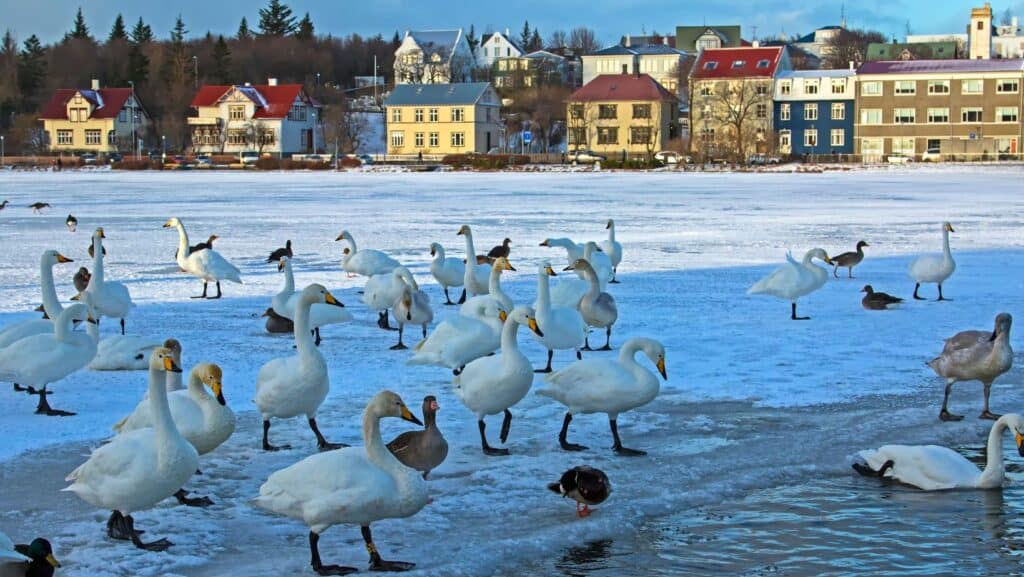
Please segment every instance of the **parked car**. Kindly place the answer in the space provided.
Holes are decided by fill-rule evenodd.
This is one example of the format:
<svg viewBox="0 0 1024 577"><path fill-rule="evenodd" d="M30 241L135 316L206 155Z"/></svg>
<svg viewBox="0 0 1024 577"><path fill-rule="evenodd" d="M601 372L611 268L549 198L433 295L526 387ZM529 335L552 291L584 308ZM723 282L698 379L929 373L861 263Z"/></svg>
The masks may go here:
<svg viewBox="0 0 1024 577"><path fill-rule="evenodd" d="M581 150L583 149L574 151L568 153L566 157L567 161L574 164L579 163L583 163L588 164L607 160L606 156L594 152L590 150Z"/></svg>
<svg viewBox="0 0 1024 577"><path fill-rule="evenodd" d="M887 162L891 164L905 164L913 162L913 160L910 156L902 154L890 154L887 158Z"/></svg>
<svg viewBox="0 0 1024 577"><path fill-rule="evenodd" d="M117 152L113 152L106 155L106 161L111 164L123 161L123 155Z"/></svg>
<svg viewBox="0 0 1024 577"><path fill-rule="evenodd" d="M938 162L942 160L941 156L941 152L939 148L929 148L922 154L921 159L922 162Z"/></svg>
<svg viewBox="0 0 1024 577"><path fill-rule="evenodd" d="M97 162L97 157L95 153L89 152L81 154L79 158L82 165L95 165Z"/></svg>
<svg viewBox="0 0 1024 577"><path fill-rule="evenodd" d="M674 151L660 151L654 154L654 159L666 165L677 165L686 162L685 157L679 153Z"/></svg>
<svg viewBox="0 0 1024 577"><path fill-rule="evenodd" d="M760 154L754 154L749 156L747 161L749 165L774 165L781 164L781 157L767 155L758 153Z"/></svg>
<svg viewBox="0 0 1024 577"><path fill-rule="evenodd" d="M239 154L240 162L244 165L253 165L259 160L260 156L259 152L253 151L244 151Z"/></svg>
<svg viewBox="0 0 1024 577"><path fill-rule="evenodd" d="M195 157L195 161L197 165L204 166L212 166L212 159L210 155L204 154L200 154Z"/></svg>

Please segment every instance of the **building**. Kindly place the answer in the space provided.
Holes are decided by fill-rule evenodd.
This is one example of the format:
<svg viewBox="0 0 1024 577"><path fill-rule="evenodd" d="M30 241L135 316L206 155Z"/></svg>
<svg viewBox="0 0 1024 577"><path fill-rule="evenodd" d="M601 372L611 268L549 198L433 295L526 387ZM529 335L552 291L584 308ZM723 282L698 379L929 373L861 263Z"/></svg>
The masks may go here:
<svg viewBox="0 0 1024 577"><path fill-rule="evenodd" d="M450 30L406 31L405 36L395 53L394 67L395 84L438 84L465 82L469 81L475 61L472 51L462 29Z"/></svg>
<svg viewBox="0 0 1024 577"><path fill-rule="evenodd" d="M613 45L581 57L582 61L582 81L585 86L601 75L647 74L671 92L678 91L680 68L689 56L686 52L662 44L656 45L630 46Z"/></svg>
<svg viewBox="0 0 1024 577"><path fill-rule="evenodd" d="M397 85L385 101L387 144L387 154L392 155L403 155L408 157L465 153L487 153L490 149L499 145L502 127L500 115L500 99L490 83L453 83L444 85Z"/></svg>
<svg viewBox="0 0 1024 577"><path fill-rule="evenodd" d="M981 59L990 59L992 55L992 18L993 14L990 3L986 2L983 7L972 9L968 31L968 47L970 60Z"/></svg>
<svg viewBox="0 0 1024 577"><path fill-rule="evenodd" d="M187 119L191 134L193 153L236 154L246 150L279 155L312 153L323 149L323 134L320 115L321 106L307 94L301 84L280 84L272 77L265 85L203 85L190 103L196 114Z"/></svg>
<svg viewBox="0 0 1024 577"><path fill-rule="evenodd" d="M987 2L984 7L972 9L970 22L966 25L967 33L957 33L918 35L908 35L905 42L912 44L946 41L956 41L960 58L981 59L994 58L1015 59L1024 57L1024 40L1017 16L1012 16L1009 21L998 25L993 25L991 6Z"/></svg>
<svg viewBox="0 0 1024 577"><path fill-rule="evenodd" d="M813 55L819 59L826 57L831 53L831 43L843 33L845 29L843 25L833 26L825 26L799 38L792 43L794 47L807 52Z"/></svg>
<svg viewBox="0 0 1024 577"><path fill-rule="evenodd" d="M141 149L140 143L148 134L151 123L151 116L138 100L132 88L100 88L99 80L93 80L90 89L58 89L43 108L39 118L43 122L50 150L57 152L83 152L88 151L96 153L132 152L134 142Z"/></svg>
<svg viewBox="0 0 1024 577"><path fill-rule="evenodd" d="M512 39L507 27L503 33L499 32L494 32L482 39L480 44L476 51L476 67L486 69L492 69L499 58L515 58L525 55L525 50L521 47Z"/></svg>
<svg viewBox="0 0 1024 577"><path fill-rule="evenodd" d="M855 149L867 161L879 160L888 155L917 156L929 150L938 150L946 158L976 159L1019 154L1021 139L1022 82L1024 78L1024 60L920 60L864 63L858 71L856 102L858 114L855 127Z"/></svg>
<svg viewBox="0 0 1024 577"><path fill-rule="evenodd" d="M492 74L493 82L496 88L513 90L541 86L571 86L573 72L566 58L548 51L540 50L518 57L501 57L496 60Z"/></svg>
<svg viewBox="0 0 1024 577"><path fill-rule="evenodd" d="M960 44L954 39L947 39L928 42L898 43L893 42L871 43L868 46L865 61L872 61L913 60L917 59L926 60L958 59L964 56Z"/></svg>
<svg viewBox="0 0 1024 577"><path fill-rule="evenodd" d="M852 154L854 150L854 115L856 71L852 70L806 70L802 71L783 71L776 74L774 97L774 126L777 137L777 151L781 154L794 156Z"/></svg>
<svg viewBox="0 0 1024 577"><path fill-rule="evenodd" d="M678 129L678 99L648 74L610 74L599 76L573 93L568 100L567 116L568 142L569 150L586 149L610 155L624 154L649 156L667 147L668 141L676 137Z"/></svg>
<svg viewBox="0 0 1024 577"><path fill-rule="evenodd" d="M791 69L786 48L753 46L739 48L705 49L699 55L690 73L690 88L691 150L716 158L731 158L738 161L745 160L750 154L771 152L777 143L773 137L773 99L775 74Z"/></svg>
<svg viewBox="0 0 1024 577"><path fill-rule="evenodd" d="M619 44L626 47L640 46L660 44L675 48L676 41L676 37L672 35L662 35L655 32L649 35L645 34L637 35L628 34L620 38Z"/></svg>
<svg viewBox="0 0 1024 577"><path fill-rule="evenodd" d="M704 49L711 49L741 47L745 44L741 37L741 29L740 25L712 26L705 25L703 26L677 26L675 47L681 50L694 53Z"/></svg>

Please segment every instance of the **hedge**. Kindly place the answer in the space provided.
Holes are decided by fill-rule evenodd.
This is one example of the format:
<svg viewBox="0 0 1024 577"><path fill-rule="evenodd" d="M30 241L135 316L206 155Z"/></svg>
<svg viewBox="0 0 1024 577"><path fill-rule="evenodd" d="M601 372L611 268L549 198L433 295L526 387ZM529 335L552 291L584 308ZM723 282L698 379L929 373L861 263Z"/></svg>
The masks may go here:
<svg viewBox="0 0 1024 577"><path fill-rule="evenodd" d="M500 169L505 168L511 165L525 165L530 163L530 157L526 155L503 155L499 154L495 155L471 154L454 154L445 156L442 160L443 164L459 168L471 167L475 169Z"/></svg>
<svg viewBox="0 0 1024 577"><path fill-rule="evenodd" d="M112 168L116 170L163 170L163 165L159 160L143 159L136 160L131 159L130 159L112 163Z"/></svg>

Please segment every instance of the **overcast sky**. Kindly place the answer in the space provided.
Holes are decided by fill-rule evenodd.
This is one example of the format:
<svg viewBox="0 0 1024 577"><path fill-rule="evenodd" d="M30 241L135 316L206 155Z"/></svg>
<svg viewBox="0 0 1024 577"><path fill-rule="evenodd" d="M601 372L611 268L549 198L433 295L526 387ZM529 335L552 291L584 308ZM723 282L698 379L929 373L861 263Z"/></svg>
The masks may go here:
<svg viewBox="0 0 1024 577"><path fill-rule="evenodd" d="M601 43L612 43L625 33L672 32L676 25L741 24L745 38L767 35L805 33L821 26L839 24L843 2L837 0L544 0L491 1L469 0L432 1L428 0L292 0L287 2L299 17L308 10L319 34L347 35L354 32L364 35L383 34L390 37L396 30L467 27L474 23L477 32L509 28L516 32L522 28L524 17L546 37L553 29L584 25L595 29ZM10 28L20 41L35 33L45 42L57 41L71 26L75 10L81 6L93 36L105 37L119 11L132 24L141 16L161 38L165 37L180 12L192 37L208 32L234 34L243 15L254 29L263 0L177 0L173 2L145 2L121 0L0 0L0 28ZM908 27L915 33L963 32L972 6L984 3L974 0L855 0L845 2L847 22L850 27L868 27L902 37ZM993 5L998 18L1008 8L1024 17L1024 0L1014 0Z"/></svg>

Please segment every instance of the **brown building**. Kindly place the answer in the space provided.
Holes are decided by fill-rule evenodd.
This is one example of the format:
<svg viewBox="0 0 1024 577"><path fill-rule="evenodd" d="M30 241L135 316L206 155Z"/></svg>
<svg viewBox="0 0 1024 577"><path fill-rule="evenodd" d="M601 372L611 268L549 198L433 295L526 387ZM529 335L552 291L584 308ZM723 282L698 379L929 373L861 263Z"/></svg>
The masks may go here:
<svg viewBox="0 0 1024 577"><path fill-rule="evenodd" d="M610 74L598 76L573 93L568 100L567 121L570 150L588 149L605 154L626 153L632 155L650 155L665 148L669 140L675 137L678 131L678 99L647 74Z"/></svg>
<svg viewBox="0 0 1024 577"><path fill-rule="evenodd" d="M1024 77L1024 60L994 60L928 60L865 62L859 70L857 78L855 140L856 152L867 161L878 161L891 154L919 158L927 152L931 159L938 153L944 159L992 159L1020 154L1022 132L1021 114Z"/></svg>

